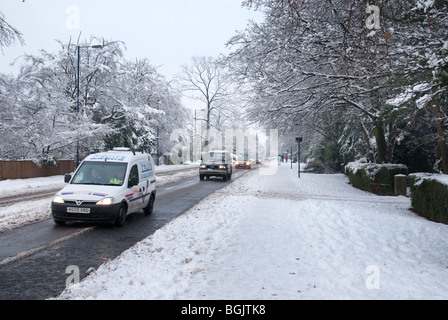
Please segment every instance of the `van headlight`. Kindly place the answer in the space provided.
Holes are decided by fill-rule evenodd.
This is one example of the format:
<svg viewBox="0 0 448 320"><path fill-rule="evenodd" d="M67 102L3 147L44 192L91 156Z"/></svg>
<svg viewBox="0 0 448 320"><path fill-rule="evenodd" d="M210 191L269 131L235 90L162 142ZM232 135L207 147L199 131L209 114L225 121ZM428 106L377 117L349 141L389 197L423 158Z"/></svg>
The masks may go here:
<svg viewBox="0 0 448 320"><path fill-rule="evenodd" d="M104 198L100 200L95 204L100 205L110 205L114 203L114 199L112 198Z"/></svg>
<svg viewBox="0 0 448 320"><path fill-rule="evenodd" d="M200 167L201 169L205 169L206 167L206 165L205 164L201 164Z"/></svg>
<svg viewBox="0 0 448 320"><path fill-rule="evenodd" d="M226 166L224 165L219 165L219 169L226 169Z"/></svg>
<svg viewBox="0 0 448 320"><path fill-rule="evenodd" d="M64 202L63 198L60 196L55 196L52 201L54 203L63 204Z"/></svg>

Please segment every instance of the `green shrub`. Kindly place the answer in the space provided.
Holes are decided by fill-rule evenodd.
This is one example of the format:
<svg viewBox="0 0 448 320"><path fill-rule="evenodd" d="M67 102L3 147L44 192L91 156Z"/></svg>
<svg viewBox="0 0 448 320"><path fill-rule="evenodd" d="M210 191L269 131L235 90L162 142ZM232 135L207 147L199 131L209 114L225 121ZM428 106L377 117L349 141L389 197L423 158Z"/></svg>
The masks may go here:
<svg viewBox="0 0 448 320"><path fill-rule="evenodd" d="M362 168L354 168L350 166L350 162L345 168L347 174L349 178L350 184L351 184L355 187L365 191L370 191L370 179L367 175L366 170Z"/></svg>
<svg viewBox="0 0 448 320"><path fill-rule="evenodd" d="M446 175L434 174L435 175L414 174L410 176L411 188L411 203L414 210L419 215L433 221L448 224L448 184L443 180L448 180Z"/></svg>
<svg viewBox="0 0 448 320"><path fill-rule="evenodd" d="M350 182L354 187L370 192L381 195L394 195L394 175L401 174L407 175L407 167L400 164L386 164L366 163L357 161L347 164L346 169L346 174L348 175Z"/></svg>

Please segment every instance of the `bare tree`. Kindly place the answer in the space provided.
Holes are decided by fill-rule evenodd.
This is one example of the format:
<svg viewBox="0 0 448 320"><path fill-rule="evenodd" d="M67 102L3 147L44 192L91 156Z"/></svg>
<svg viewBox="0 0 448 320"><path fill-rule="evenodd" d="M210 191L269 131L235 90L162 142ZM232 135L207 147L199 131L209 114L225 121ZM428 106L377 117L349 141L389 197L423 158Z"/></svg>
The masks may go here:
<svg viewBox="0 0 448 320"><path fill-rule="evenodd" d="M230 83L229 79L226 74L224 65L217 60L211 57L192 57L191 64L182 66L182 72L179 77L183 92L188 94L189 97L200 101L204 105L206 113L206 133L205 146L209 145L209 133L211 126L212 113L216 116L221 116L223 112L219 112L224 108L225 99L229 97Z"/></svg>

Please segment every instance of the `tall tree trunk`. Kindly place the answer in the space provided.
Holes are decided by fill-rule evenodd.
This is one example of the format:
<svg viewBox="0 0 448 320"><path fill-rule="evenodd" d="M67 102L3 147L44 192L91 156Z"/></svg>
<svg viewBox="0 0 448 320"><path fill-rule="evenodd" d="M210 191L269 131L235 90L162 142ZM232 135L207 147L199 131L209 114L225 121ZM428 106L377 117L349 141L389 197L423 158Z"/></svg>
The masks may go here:
<svg viewBox="0 0 448 320"><path fill-rule="evenodd" d="M387 162L387 144L386 142L384 130L382 122L376 118L372 118L372 120L374 128L374 134L376 142L377 152L377 161L378 163L382 163Z"/></svg>
<svg viewBox="0 0 448 320"><path fill-rule="evenodd" d="M365 139L367 148L367 152L369 157L370 162L375 162L374 155L371 147L369 133L368 135L367 131L364 126L361 122L358 122L358 125Z"/></svg>
<svg viewBox="0 0 448 320"><path fill-rule="evenodd" d="M211 150L209 150L210 138L210 123L211 107L211 103L208 99L209 99L207 95L207 106L206 112L207 110L206 117L206 136L204 144L204 151L207 152Z"/></svg>
<svg viewBox="0 0 448 320"><path fill-rule="evenodd" d="M439 108L438 104L434 104L433 111L435 116L435 120L437 131L437 137L438 135L437 144L438 150L440 154L441 158L441 167L442 171L444 174L448 174L448 153L447 142L444 136L444 127L443 118Z"/></svg>

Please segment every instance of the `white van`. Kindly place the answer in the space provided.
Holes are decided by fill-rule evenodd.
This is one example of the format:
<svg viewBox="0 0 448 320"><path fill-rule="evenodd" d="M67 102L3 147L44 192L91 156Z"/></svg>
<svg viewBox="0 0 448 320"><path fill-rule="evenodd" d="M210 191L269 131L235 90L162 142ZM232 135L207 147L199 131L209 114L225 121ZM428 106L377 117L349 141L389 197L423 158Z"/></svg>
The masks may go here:
<svg viewBox="0 0 448 320"><path fill-rule="evenodd" d="M154 169L154 162L150 154L133 152L126 148L115 148L114 150L90 155L84 159L73 175L65 174L65 182L69 183L55 195L51 205L52 216L56 224L64 224L69 221L113 223L119 226L123 225L127 215L141 209L148 215L152 213L156 192L156 179Z"/></svg>

